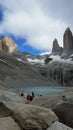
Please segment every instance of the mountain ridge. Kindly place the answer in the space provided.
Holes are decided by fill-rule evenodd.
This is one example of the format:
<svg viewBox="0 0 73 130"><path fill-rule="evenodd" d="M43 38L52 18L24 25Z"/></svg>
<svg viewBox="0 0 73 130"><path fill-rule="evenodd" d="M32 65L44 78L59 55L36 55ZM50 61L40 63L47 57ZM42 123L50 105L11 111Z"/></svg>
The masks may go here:
<svg viewBox="0 0 73 130"><path fill-rule="evenodd" d="M57 39L54 40L53 45L52 51L50 54L42 55L35 56L27 52L21 53L16 45L11 52L9 49L9 46L12 47L17 44L15 43L14 43L11 39L9 43L6 43L7 41L4 43L5 45L9 45L7 52L5 47L2 51L2 49L0 49L0 79L3 84L3 81L6 85L7 86L13 87L18 86L50 86L70 86L68 85L72 86L73 84L73 48L72 49L73 45L72 39L73 39L72 33L69 28L67 28L63 36L64 42L64 46L63 48L59 46ZM3 44L3 42L1 43Z"/></svg>

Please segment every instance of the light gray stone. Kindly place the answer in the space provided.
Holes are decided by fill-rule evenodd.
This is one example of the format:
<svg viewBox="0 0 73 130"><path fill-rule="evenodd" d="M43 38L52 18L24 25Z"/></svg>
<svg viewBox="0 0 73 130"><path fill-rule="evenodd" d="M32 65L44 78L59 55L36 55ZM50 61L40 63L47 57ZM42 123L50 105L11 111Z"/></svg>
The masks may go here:
<svg viewBox="0 0 73 130"><path fill-rule="evenodd" d="M15 122L11 117L3 117L5 118L0 118L0 130L21 130L21 129Z"/></svg>
<svg viewBox="0 0 73 130"><path fill-rule="evenodd" d="M14 120L16 120L17 124L19 124L19 127L20 125L22 129L29 130L36 130L34 129L38 130L42 130L46 129L50 124L51 126L51 123L58 120L57 116L56 116L52 110L45 108L31 105L19 103L13 103L9 102L9 103L7 102L3 104L13 113L11 115Z"/></svg>
<svg viewBox="0 0 73 130"><path fill-rule="evenodd" d="M73 129L59 122L55 122L46 130L73 130Z"/></svg>

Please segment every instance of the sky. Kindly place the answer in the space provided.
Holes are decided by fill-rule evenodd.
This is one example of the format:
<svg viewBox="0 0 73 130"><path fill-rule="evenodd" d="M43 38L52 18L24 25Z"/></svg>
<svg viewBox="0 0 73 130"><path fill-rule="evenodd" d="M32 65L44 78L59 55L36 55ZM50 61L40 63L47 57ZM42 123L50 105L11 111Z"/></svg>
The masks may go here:
<svg viewBox="0 0 73 130"><path fill-rule="evenodd" d="M0 36L8 36L12 38L18 45L20 51L27 51L31 53L36 55L45 52L49 52L52 48L52 44L54 39L57 38L60 46L63 46L63 36L64 32L67 27L70 27L73 32L73 19L72 15L73 11L73 0L0 0Z"/></svg>

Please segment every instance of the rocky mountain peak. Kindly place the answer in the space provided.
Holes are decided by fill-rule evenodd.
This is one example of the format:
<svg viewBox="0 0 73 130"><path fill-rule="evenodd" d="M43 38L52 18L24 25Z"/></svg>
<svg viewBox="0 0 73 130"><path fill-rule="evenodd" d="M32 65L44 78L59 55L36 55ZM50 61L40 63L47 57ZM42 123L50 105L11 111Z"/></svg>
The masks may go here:
<svg viewBox="0 0 73 130"><path fill-rule="evenodd" d="M63 37L64 47L68 44L68 47L71 43L72 45L72 38L73 40L72 36L73 38L72 33L69 27L65 30ZM66 45L65 46L65 44L66 44Z"/></svg>
<svg viewBox="0 0 73 130"><path fill-rule="evenodd" d="M63 47L64 47L62 56L65 57L66 55L66 57L71 54L73 53L73 38L72 33L69 27L65 30L63 37Z"/></svg>
<svg viewBox="0 0 73 130"><path fill-rule="evenodd" d="M55 49L59 47L58 40L55 38L53 42L53 49Z"/></svg>
<svg viewBox="0 0 73 130"><path fill-rule="evenodd" d="M58 41L57 39L54 39L53 43L52 54L57 55L61 55L61 54L63 50L63 48L59 46Z"/></svg>
<svg viewBox="0 0 73 130"><path fill-rule="evenodd" d="M67 27L65 31L66 32L71 32L70 27Z"/></svg>
<svg viewBox="0 0 73 130"><path fill-rule="evenodd" d="M16 43L10 38L9 37L5 37L1 39L0 40L0 49L5 52L11 53L17 51L18 51L18 47Z"/></svg>

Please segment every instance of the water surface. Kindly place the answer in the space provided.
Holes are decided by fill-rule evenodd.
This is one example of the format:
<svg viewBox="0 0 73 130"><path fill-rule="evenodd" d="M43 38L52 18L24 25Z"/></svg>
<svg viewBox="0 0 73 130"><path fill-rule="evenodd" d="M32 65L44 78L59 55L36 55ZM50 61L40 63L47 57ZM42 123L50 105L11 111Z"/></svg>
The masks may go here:
<svg viewBox="0 0 73 130"><path fill-rule="evenodd" d="M51 87L46 86L44 87L40 86L40 87L35 86L37 87L32 86L34 87L30 86L32 87L22 87L21 90L27 92L29 94L31 94L33 91L35 95L44 95L55 94L60 93L64 91L70 87L55 87L55 86L53 87L49 86Z"/></svg>

